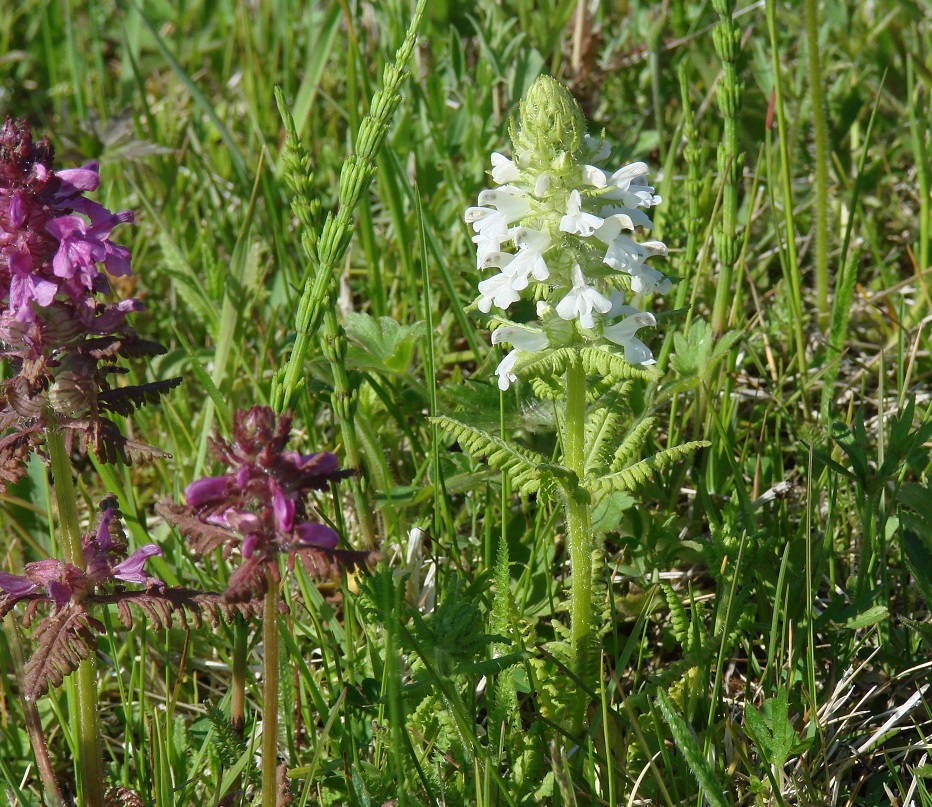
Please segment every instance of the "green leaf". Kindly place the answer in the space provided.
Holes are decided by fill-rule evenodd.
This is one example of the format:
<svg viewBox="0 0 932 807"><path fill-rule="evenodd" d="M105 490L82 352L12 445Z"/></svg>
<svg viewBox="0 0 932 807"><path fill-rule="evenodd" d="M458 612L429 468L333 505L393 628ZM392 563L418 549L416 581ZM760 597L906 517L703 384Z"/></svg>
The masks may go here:
<svg viewBox="0 0 932 807"><path fill-rule="evenodd" d="M354 312L348 315L344 325L348 338L352 341L347 353L347 360L353 366L360 369L370 369L387 373L403 373L409 369L415 343L423 332L423 324L419 322L411 325L402 325L390 317L375 318L367 314Z"/></svg>
<svg viewBox="0 0 932 807"><path fill-rule="evenodd" d="M677 748L683 755L691 772L696 779L704 796L712 807L727 807L722 795L727 789L718 779L712 766L703 753L691 728L681 716L675 711L673 702L663 690L658 690L656 700L663 718L670 730Z"/></svg>
<svg viewBox="0 0 932 807"><path fill-rule="evenodd" d="M602 534L616 530L620 523L624 512L636 504L636 499L626 492L618 491L612 491L598 500L592 511L591 520L591 526L594 533Z"/></svg>
<svg viewBox="0 0 932 807"><path fill-rule="evenodd" d="M849 618L845 621L844 626L850 630L856 630L872 626L888 618L889 614L887 607L883 605L876 605L865 610Z"/></svg>
<svg viewBox="0 0 932 807"><path fill-rule="evenodd" d="M431 418L442 429L452 435L469 454L474 457L484 456L491 467L506 472L510 475L513 486L526 494L537 492L540 488L543 474L541 468L548 461L544 456L528 450L520 449L497 437L446 416Z"/></svg>
<svg viewBox="0 0 932 807"><path fill-rule="evenodd" d="M712 445L707 441L694 441L666 449L625 469L607 476L591 480L586 480L585 486L597 501L611 491L627 491L640 485L650 479L654 472L660 470L694 451Z"/></svg>
<svg viewBox="0 0 932 807"><path fill-rule="evenodd" d="M778 770L783 767L797 743L797 733L788 718L788 697L786 688L781 688L776 697L765 701L760 712L749 703L745 709L746 727L762 758Z"/></svg>
<svg viewBox="0 0 932 807"><path fill-rule="evenodd" d="M915 533L910 530L903 530L903 547L906 562L910 572L915 580L927 607L932 605L932 552L927 544Z"/></svg>

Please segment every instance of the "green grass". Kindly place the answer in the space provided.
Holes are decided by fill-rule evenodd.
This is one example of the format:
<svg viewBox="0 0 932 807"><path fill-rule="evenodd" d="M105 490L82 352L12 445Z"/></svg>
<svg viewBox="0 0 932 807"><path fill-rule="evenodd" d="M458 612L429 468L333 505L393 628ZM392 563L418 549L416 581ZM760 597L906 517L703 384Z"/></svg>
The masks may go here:
<svg viewBox="0 0 932 807"><path fill-rule="evenodd" d="M296 804L513 805L526 804L927 805L932 574L932 512L922 424L929 420L929 360L932 13L919 2L821 3L809 37L789 4L739 4L737 79L744 85L734 133L742 160L731 223L736 244L724 337L710 330L720 268L713 234L722 227L724 186L715 157L726 131L714 95L723 69L712 38L719 16L710 3L603 3L578 32L575 2L430 3L370 187L352 212L356 228L329 304L348 334L344 380L356 395L352 420L383 565L368 575L321 584L296 570L282 592L279 755L287 767ZM232 566L195 557L152 508L213 468L206 441L235 408L267 402L295 342L296 314L309 267L282 154L285 130L272 93L279 85L314 168L311 186L324 215L340 210L340 173L411 20L410 3L24 2L0 5L0 108L50 135L60 168L101 160L101 203L137 210L137 223L113 236L132 250L135 276L117 291L145 301L133 327L169 346L168 354L131 370L135 382L183 375L186 383L126 426L172 457L124 468L81 466L75 480L83 519L109 489L118 496L133 547L155 540L165 553L149 568L170 583L220 590ZM648 161L664 199L654 222L672 254L664 269L681 281L655 308L663 316L650 344L668 350L663 381L632 391L635 411L657 418L647 449L709 439L712 446L646 483L604 537L602 677L588 710L588 734L578 745L554 723L552 706L567 675L551 654L567 581L566 539L560 507L511 492L509 482L437 431L428 414L451 414L547 454L554 452L554 413L530 395L498 394L492 373L498 358L472 308L479 276L463 212L488 183L489 153L507 148L507 123L523 93L542 71L565 81L624 161ZM105 773L152 805L248 804L257 794L262 712L261 625L250 627L246 733L240 741L225 726L235 628L150 630L140 618L129 633L110 617L97 659ZM13 661L17 633L9 619L0 638L0 803L42 804ZM38 463L4 498L0 569L12 572L55 551L44 470ZM298 449L344 451L346 436L332 402L335 374L318 335L311 340L293 399ZM74 748L67 685L37 702L62 789L74 790ZM356 500L346 484L317 504L349 546L363 546ZM810 87L810 42L818 41L821 92ZM829 273L827 317L816 293L824 263ZM817 148L814 123L824 118L827 155ZM492 661L493 649L518 661L504 672Z"/></svg>

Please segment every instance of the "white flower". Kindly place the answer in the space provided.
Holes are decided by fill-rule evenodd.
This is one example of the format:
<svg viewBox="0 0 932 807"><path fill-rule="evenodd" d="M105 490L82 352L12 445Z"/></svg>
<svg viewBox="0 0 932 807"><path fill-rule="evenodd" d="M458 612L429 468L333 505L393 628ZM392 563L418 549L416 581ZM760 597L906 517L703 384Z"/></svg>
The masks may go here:
<svg viewBox="0 0 932 807"><path fill-rule="evenodd" d="M633 230L640 226L647 230L652 229L652 220L642 211L634 208L605 206L600 210L600 214L605 220L603 224L595 233L596 237L608 245L622 230Z"/></svg>
<svg viewBox="0 0 932 807"><path fill-rule="evenodd" d="M603 219L590 213L586 212L582 209L582 199L578 190L573 190L567 201L567 213L562 218L560 224L560 231L579 234L584 237L588 237L603 224Z"/></svg>
<svg viewBox="0 0 932 807"><path fill-rule="evenodd" d="M498 385L501 390L507 390L511 383L517 382L517 377L513 370L521 352L535 352L541 350L548 345L548 339L545 333L538 330L516 326L503 326L492 332L491 341L493 345L505 342L512 344L515 348L507 354L497 367Z"/></svg>
<svg viewBox="0 0 932 807"><path fill-rule="evenodd" d="M472 241L477 245L477 265L480 269L484 267L490 256L495 253L501 248L502 242L511 238L507 230L504 236L484 234L480 233L472 237Z"/></svg>
<svg viewBox="0 0 932 807"><path fill-rule="evenodd" d="M586 133L584 136L584 146L588 152L588 158L594 162L600 161L608 157L611 151L610 146L601 137L597 139Z"/></svg>
<svg viewBox="0 0 932 807"><path fill-rule="evenodd" d="M478 308L484 313L489 313L493 303L500 309L507 309L510 304L520 299L519 291L527 286L526 279L523 286L518 283L510 276L503 273L481 281L477 287L482 296L478 302Z"/></svg>
<svg viewBox="0 0 932 807"><path fill-rule="evenodd" d="M500 390L504 391L508 389L511 383L517 382L517 375L512 371L518 359L519 351L515 349L509 352L499 364L496 369L495 373L498 378L498 385Z"/></svg>
<svg viewBox="0 0 932 807"><path fill-rule="evenodd" d="M661 203L661 197L654 195L653 188L647 184L648 168L644 162L636 162L623 167L607 178L607 184L611 189L603 195L604 199L621 201L625 207L649 207Z"/></svg>
<svg viewBox="0 0 932 807"><path fill-rule="evenodd" d="M613 325L603 328L603 336L610 341L623 347L625 352L625 360L631 364L654 364L655 360L649 348L640 340L636 338L635 334L641 327L656 326L656 321L653 315L648 312L643 312L631 306L620 304L621 295L615 292L612 296L612 305L609 315L613 316L624 315L624 319Z"/></svg>
<svg viewBox="0 0 932 807"><path fill-rule="evenodd" d="M667 255L667 247L659 241L636 242L620 233L608 246L603 261L612 268L626 273L632 276L632 290L638 293L658 292L662 294L667 292L673 284L662 273L644 264L645 258L654 255Z"/></svg>
<svg viewBox="0 0 932 807"><path fill-rule="evenodd" d="M610 310L611 302L592 287L588 285L579 265L575 263L572 276L573 284L572 290L557 304L555 311L563 320L573 320L578 316L582 328L593 329L595 322L592 315L593 311L604 314Z"/></svg>
<svg viewBox="0 0 932 807"><path fill-rule="evenodd" d="M465 215L465 221L473 226L474 231L482 235L507 240L509 225L526 215L530 210L530 204L528 200L519 195L513 195L512 191L520 193L517 189L509 186L504 186L496 190L483 190L478 196L479 206L467 208Z"/></svg>
<svg viewBox="0 0 932 807"><path fill-rule="evenodd" d="M493 180L499 185L503 185L520 179L520 171L514 162L508 159L503 155L497 152L493 152L491 156L492 172L491 172Z"/></svg>
<svg viewBox="0 0 932 807"><path fill-rule="evenodd" d="M662 294L666 294L672 286L672 282L667 277L657 270L644 264L639 264L636 268L631 271L632 280L631 285L631 290L639 294L655 293Z"/></svg>
<svg viewBox="0 0 932 807"><path fill-rule="evenodd" d="M592 165L584 165L582 169L582 179L587 184L599 188L604 188L607 183L608 175L602 169Z"/></svg>

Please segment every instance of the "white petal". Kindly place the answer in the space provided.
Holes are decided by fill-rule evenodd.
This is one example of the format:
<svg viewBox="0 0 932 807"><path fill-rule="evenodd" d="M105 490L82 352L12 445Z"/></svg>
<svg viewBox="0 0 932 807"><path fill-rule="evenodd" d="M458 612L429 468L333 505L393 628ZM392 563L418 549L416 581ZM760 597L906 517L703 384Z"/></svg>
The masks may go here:
<svg viewBox="0 0 932 807"><path fill-rule="evenodd" d="M534 195L539 198L543 197L547 192L551 185L552 179L549 174L544 173L539 175L535 183Z"/></svg>
<svg viewBox="0 0 932 807"><path fill-rule="evenodd" d="M523 351L530 352L535 352L543 349L548 343L547 335L541 331L527 329L516 326L502 326L493 331L491 337L492 344L498 344L506 342Z"/></svg>
<svg viewBox="0 0 932 807"><path fill-rule="evenodd" d="M503 391L507 390L512 382L517 382L517 377L512 371L518 359L518 350L511 350L504 358L498 366L495 372L498 377L498 386Z"/></svg>
<svg viewBox="0 0 932 807"><path fill-rule="evenodd" d="M598 162L608 157L611 151L611 147L601 138L596 139L587 133L584 136L584 144L590 155L589 159Z"/></svg>
<svg viewBox="0 0 932 807"><path fill-rule="evenodd" d="M492 172L492 178L496 183L501 184L516 181L520 179L520 171L514 163L503 155L497 152L493 152L491 156Z"/></svg>
<svg viewBox="0 0 932 807"><path fill-rule="evenodd" d="M492 205L505 216L509 223L522 217L530 211L530 204L527 199L520 195L514 195L506 190L507 186L502 188L493 190L484 190L479 194L478 201L481 206Z"/></svg>
<svg viewBox="0 0 932 807"><path fill-rule="evenodd" d="M595 166L589 165L584 165L582 169L583 181L587 184L596 187L601 188L605 187L608 181L608 176L603 170Z"/></svg>
<svg viewBox="0 0 932 807"><path fill-rule="evenodd" d="M641 264L636 270L631 272L632 277L631 290L638 294L654 293L665 294L672 286L672 282L660 272L650 267Z"/></svg>

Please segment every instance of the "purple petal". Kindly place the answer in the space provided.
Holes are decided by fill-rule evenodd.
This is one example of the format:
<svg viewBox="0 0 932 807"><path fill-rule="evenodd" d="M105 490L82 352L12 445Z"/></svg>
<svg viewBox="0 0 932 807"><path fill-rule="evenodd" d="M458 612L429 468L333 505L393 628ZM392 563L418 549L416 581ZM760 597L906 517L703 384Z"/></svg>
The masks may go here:
<svg viewBox="0 0 932 807"><path fill-rule="evenodd" d="M96 190L100 185L99 166L98 162L91 162L80 168L57 171L56 175L62 182L59 195L65 196L83 192Z"/></svg>
<svg viewBox="0 0 932 807"><path fill-rule="evenodd" d="M0 572L0 590L17 599L25 596L37 588L37 585L24 577L4 572Z"/></svg>
<svg viewBox="0 0 932 807"><path fill-rule="evenodd" d="M243 541L241 548L241 553L245 559L251 558L259 544L262 536L257 533L249 533Z"/></svg>
<svg viewBox="0 0 932 807"><path fill-rule="evenodd" d="M28 205L24 199L22 190L15 191L10 199L8 214L10 218L10 222L13 226L18 228L25 222Z"/></svg>
<svg viewBox="0 0 932 807"><path fill-rule="evenodd" d="M131 274L130 263L130 253L128 249L124 247L115 245L108 240L103 244L107 254L103 262L108 273L113 276L123 276Z"/></svg>
<svg viewBox="0 0 932 807"><path fill-rule="evenodd" d="M306 455L302 455L295 452L282 452L285 457L295 464L296 468L303 473L310 473L322 475L331 474L338 470L338 458L333 454L329 452L318 452Z"/></svg>
<svg viewBox="0 0 932 807"><path fill-rule="evenodd" d="M113 545L109 530L109 526L115 515L115 508L108 507L102 512L100 525L97 532L97 543L101 551L105 552L109 552Z"/></svg>
<svg viewBox="0 0 932 807"><path fill-rule="evenodd" d="M304 522L296 525L294 533L299 543L305 546L313 546L325 549L331 549L335 548L339 540L338 534L328 526L310 522Z"/></svg>
<svg viewBox="0 0 932 807"><path fill-rule="evenodd" d="M273 510L276 522L276 528L282 532L291 532L294 523L295 503L293 499L286 499L279 488L273 483L274 487L273 502Z"/></svg>
<svg viewBox="0 0 932 807"><path fill-rule="evenodd" d="M87 223L78 215L69 214L51 219L46 223L46 231L58 241L63 241L77 233L82 236L86 234L87 230Z"/></svg>
<svg viewBox="0 0 932 807"><path fill-rule="evenodd" d="M46 586L46 590L50 599L54 601L58 607L64 607L70 600L74 590L68 584L57 581L50 581Z"/></svg>
<svg viewBox="0 0 932 807"><path fill-rule="evenodd" d="M162 555L161 549L154 544L148 544L139 548L125 560L113 567L113 577L123 581L144 584L153 577L144 570L144 565L148 558Z"/></svg>
<svg viewBox="0 0 932 807"><path fill-rule="evenodd" d="M193 482L185 489L185 499L190 507L199 507L206 504L223 500L226 496L228 480L227 475L211 477L204 477Z"/></svg>

